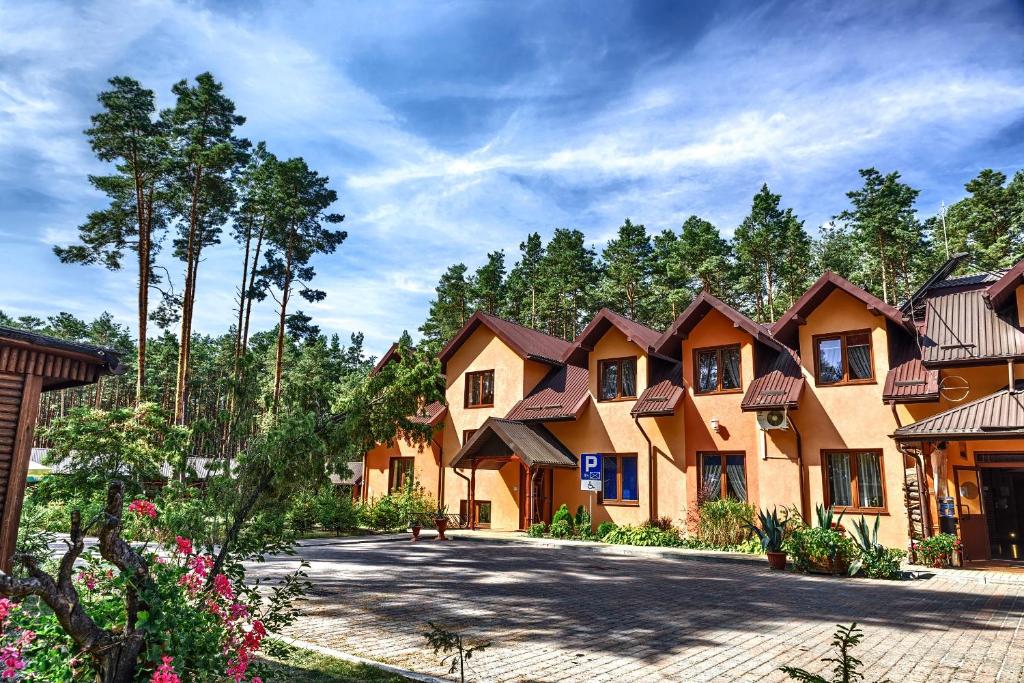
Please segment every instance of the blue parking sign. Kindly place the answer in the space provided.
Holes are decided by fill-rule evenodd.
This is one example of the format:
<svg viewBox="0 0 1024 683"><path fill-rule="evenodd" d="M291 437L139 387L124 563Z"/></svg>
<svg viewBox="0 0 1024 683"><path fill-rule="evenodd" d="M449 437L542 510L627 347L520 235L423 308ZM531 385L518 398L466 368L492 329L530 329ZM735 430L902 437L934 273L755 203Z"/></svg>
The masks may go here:
<svg viewBox="0 0 1024 683"><path fill-rule="evenodd" d="M580 457L580 468L581 490L586 491L600 491L602 478L602 454L582 454Z"/></svg>

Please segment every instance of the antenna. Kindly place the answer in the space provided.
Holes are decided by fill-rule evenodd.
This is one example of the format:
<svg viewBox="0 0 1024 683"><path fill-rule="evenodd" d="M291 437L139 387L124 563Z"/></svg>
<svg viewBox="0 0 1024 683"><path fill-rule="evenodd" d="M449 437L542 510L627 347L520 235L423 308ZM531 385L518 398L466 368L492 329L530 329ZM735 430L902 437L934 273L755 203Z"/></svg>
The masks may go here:
<svg viewBox="0 0 1024 683"><path fill-rule="evenodd" d="M947 211L943 201L940 201L940 216L942 225L946 258L948 259L950 256L948 237L946 226L946 213Z"/></svg>

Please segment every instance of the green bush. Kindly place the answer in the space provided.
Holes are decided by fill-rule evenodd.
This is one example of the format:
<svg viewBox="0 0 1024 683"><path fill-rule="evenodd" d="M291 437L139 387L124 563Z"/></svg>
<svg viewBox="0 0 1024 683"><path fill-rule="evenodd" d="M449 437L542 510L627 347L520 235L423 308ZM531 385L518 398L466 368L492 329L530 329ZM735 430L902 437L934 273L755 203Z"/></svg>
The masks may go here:
<svg viewBox="0 0 1024 683"><path fill-rule="evenodd" d="M554 514L552 518L552 526L560 522L564 522L569 526L571 535L574 519L572 515L565 504L562 504L558 510Z"/></svg>
<svg viewBox="0 0 1024 683"><path fill-rule="evenodd" d="M729 498L704 502L699 509L699 521L696 535L699 541L712 548L722 548L741 545L751 537L751 531L746 522L756 516L756 510L751 504Z"/></svg>
<svg viewBox="0 0 1024 683"><path fill-rule="evenodd" d="M942 533L915 543L921 562L929 566L938 567L950 564L954 554L961 547L959 539L954 534Z"/></svg>
<svg viewBox="0 0 1024 683"><path fill-rule="evenodd" d="M902 576L901 563L906 554L904 550L892 548L883 548L881 552L874 554L861 556L860 573L869 578L892 580L900 579Z"/></svg>
<svg viewBox="0 0 1024 683"><path fill-rule="evenodd" d="M316 523L317 519L316 500L314 494L310 492L304 491L295 496L290 502L290 507L287 513L287 518L288 526L295 531L300 533L304 533L312 530Z"/></svg>
<svg viewBox="0 0 1024 683"><path fill-rule="evenodd" d="M786 549L798 570L805 571L814 568L819 570L840 569L848 565L856 556L856 547L851 539L834 528L805 527L795 530L786 544Z"/></svg>
<svg viewBox="0 0 1024 683"><path fill-rule="evenodd" d="M323 529L338 532L354 531L358 526L358 510L350 495L331 486L325 486L315 495L315 508L317 522Z"/></svg>
<svg viewBox="0 0 1024 683"><path fill-rule="evenodd" d="M683 541L676 530L663 530L655 526L643 526L637 527L627 525L617 527L609 531L601 538L605 543L640 546L652 546L679 547L683 545Z"/></svg>
<svg viewBox="0 0 1024 683"><path fill-rule="evenodd" d="M406 519L392 496L386 496L372 500L361 507L360 514L361 522L374 531L389 531L399 529L406 523Z"/></svg>
<svg viewBox="0 0 1024 683"><path fill-rule="evenodd" d="M593 536L593 526L591 514L582 504L577 509L574 522L576 533L582 537L589 538Z"/></svg>
<svg viewBox="0 0 1024 683"><path fill-rule="evenodd" d="M550 526L550 533L551 537L560 539L571 538L573 534L572 527L568 520L564 518L561 519L553 520ZM563 504L563 510L565 507Z"/></svg>
<svg viewBox="0 0 1024 683"><path fill-rule="evenodd" d="M532 538L541 538L544 536L547 529L545 522L539 522L530 525L527 532L528 536Z"/></svg>
<svg viewBox="0 0 1024 683"><path fill-rule="evenodd" d="M606 536L617 528L616 524L612 522L608 521L604 521L599 524L597 528L596 535L598 539L604 540Z"/></svg>

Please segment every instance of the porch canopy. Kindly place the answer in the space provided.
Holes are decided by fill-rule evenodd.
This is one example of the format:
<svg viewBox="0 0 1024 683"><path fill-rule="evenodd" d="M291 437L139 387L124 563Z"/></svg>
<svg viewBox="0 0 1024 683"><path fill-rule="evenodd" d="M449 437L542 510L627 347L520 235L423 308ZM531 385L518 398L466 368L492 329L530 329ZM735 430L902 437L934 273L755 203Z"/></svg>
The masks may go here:
<svg viewBox="0 0 1024 683"><path fill-rule="evenodd" d="M985 397L947 410L896 430L892 436L899 442L943 441L957 439L1003 439L1024 438L1024 381L1017 380L1012 391L1009 386Z"/></svg>
<svg viewBox="0 0 1024 683"><path fill-rule="evenodd" d="M555 467L574 468L578 465L575 456L548 430L542 425L525 423L490 416L473 434L452 460L450 466L456 468L473 466L477 469L499 469L510 459L517 458L528 467Z"/></svg>

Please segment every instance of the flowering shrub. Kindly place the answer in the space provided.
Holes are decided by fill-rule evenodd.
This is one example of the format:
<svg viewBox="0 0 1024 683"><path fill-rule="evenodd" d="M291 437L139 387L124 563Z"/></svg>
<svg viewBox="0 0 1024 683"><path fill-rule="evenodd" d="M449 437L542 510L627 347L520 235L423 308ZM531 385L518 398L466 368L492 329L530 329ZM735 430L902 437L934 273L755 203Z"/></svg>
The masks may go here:
<svg viewBox="0 0 1024 683"><path fill-rule="evenodd" d="M19 629L12 624L10 619L11 613L19 608L9 598L0 598L0 629L2 629L2 639L0 639L0 678L7 680L15 679L26 666L23 650L36 638L35 632L29 629Z"/></svg>
<svg viewBox="0 0 1024 683"><path fill-rule="evenodd" d="M157 517L157 509L153 503L144 499L136 499L131 502L128 507L129 512L155 520Z"/></svg>
<svg viewBox="0 0 1024 683"><path fill-rule="evenodd" d="M916 541L916 546L912 545L912 550L916 550L922 563L929 566L940 567L951 564L954 554L963 550L960 539L952 534L942 533L920 541Z"/></svg>

